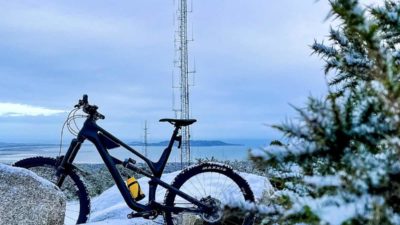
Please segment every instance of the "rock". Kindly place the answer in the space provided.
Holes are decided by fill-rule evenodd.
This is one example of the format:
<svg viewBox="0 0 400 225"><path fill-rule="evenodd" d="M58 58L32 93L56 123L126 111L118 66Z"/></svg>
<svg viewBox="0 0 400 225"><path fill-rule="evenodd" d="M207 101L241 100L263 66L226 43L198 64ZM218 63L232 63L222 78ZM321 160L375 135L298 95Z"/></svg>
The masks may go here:
<svg viewBox="0 0 400 225"><path fill-rule="evenodd" d="M22 168L18 168L0 164L0 225L53 225L64 224L65 206L66 206L64 194L52 183L40 177L31 171Z"/></svg>

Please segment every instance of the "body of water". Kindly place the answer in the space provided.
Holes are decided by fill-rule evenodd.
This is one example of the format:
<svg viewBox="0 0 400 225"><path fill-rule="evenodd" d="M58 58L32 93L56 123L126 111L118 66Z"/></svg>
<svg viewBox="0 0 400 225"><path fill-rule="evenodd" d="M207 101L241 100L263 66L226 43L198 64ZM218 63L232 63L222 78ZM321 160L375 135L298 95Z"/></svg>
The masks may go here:
<svg viewBox="0 0 400 225"><path fill-rule="evenodd" d="M12 163L24 158L38 156L43 156L54 157L59 156L60 148L56 145L12 144L0 144L0 162L5 163ZM248 150L252 148L258 148L263 145L254 141L240 146L221 146L199 147L191 147L191 160L210 158L213 157L219 160L246 160L248 157ZM89 143L82 144L82 146L74 162L77 163L102 163L101 157L94 146ZM109 149L110 154L119 159L123 160L127 158L132 158L140 162L140 160L134 154L123 148ZM148 157L153 161L157 161L160 157L165 148L160 146L149 146L147 151ZM168 162L180 162L180 149L174 147ZM133 148L144 155L144 146L130 146ZM61 155L64 155L68 147L69 146L64 145L61 151Z"/></svg>

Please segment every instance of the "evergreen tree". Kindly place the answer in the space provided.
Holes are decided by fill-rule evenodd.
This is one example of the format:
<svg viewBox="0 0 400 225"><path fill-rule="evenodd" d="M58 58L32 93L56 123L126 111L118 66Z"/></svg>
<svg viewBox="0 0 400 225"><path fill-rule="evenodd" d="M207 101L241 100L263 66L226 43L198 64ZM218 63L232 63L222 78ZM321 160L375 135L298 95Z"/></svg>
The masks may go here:
<svg viewBox="0 0 400 225"><path fill-rule="evenodd" d="M263 150L252 150L251 158L259 168L265 169L277 190L271 198L267 208L255 209L264 214L263 224L400 224L400 47L400 1L388 0L382 5L362 7L357 0L330 0L331 9L330 16L340 21L340 26L331 29L329 36L329 43L315 42L311 47L326 63L325 72L329 86L329 93L323 100L310 97L305 107L295 109L298 113L298 119L274 126L287 137L284 144L277 141Z"/></svg>

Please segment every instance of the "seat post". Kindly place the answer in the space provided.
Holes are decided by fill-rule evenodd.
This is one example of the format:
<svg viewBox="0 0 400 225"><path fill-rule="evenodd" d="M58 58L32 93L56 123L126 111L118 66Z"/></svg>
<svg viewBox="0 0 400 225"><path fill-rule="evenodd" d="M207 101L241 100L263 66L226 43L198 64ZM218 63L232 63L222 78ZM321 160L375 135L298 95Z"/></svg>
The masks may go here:
<svg viewBox="0 0 400 225"><path fill-rule="evenodd" d="M154 166L155 166L156 173L155 175L160 178L166 165L173 147L174 143L177 139L178 134L181 127L174 124L175 127L169 143L167 147L163 152L158 161Z"/></svg>

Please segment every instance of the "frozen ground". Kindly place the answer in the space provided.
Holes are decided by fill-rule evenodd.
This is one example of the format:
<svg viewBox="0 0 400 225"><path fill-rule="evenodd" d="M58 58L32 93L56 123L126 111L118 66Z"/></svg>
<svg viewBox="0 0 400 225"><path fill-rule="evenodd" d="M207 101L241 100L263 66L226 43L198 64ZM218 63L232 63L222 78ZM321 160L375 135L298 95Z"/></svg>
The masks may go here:
<svg viewBox="0 0 400 225"><path fill-rule="evenodd" d="M126 205L116 186L113 186L97 197L92 199L92 211L89 222L88 224L93 225L113 224L124 225L137 225L158 224L163 221L161 216L154 221L140 218L131 219L127 219L127 216L132 210L126 206ZM272 192L272 187L268 180L264 177L247 173L240 173L249 183L254 193L257 200L261 199L263 195ZM165 174L161 177L165 182L170 183L178 175L180 171L177 171L172 173ZM209 183L212 184L212 188L220 188L223 181L216 177L207 179ZM148 178L139 178L139 182L143 190L148 197ZM156 199L159 203L163 201L165 193L165 189L161 188L157 188ZM147 197L144 199L140 201L143 203L147 202Z"/></svg>

